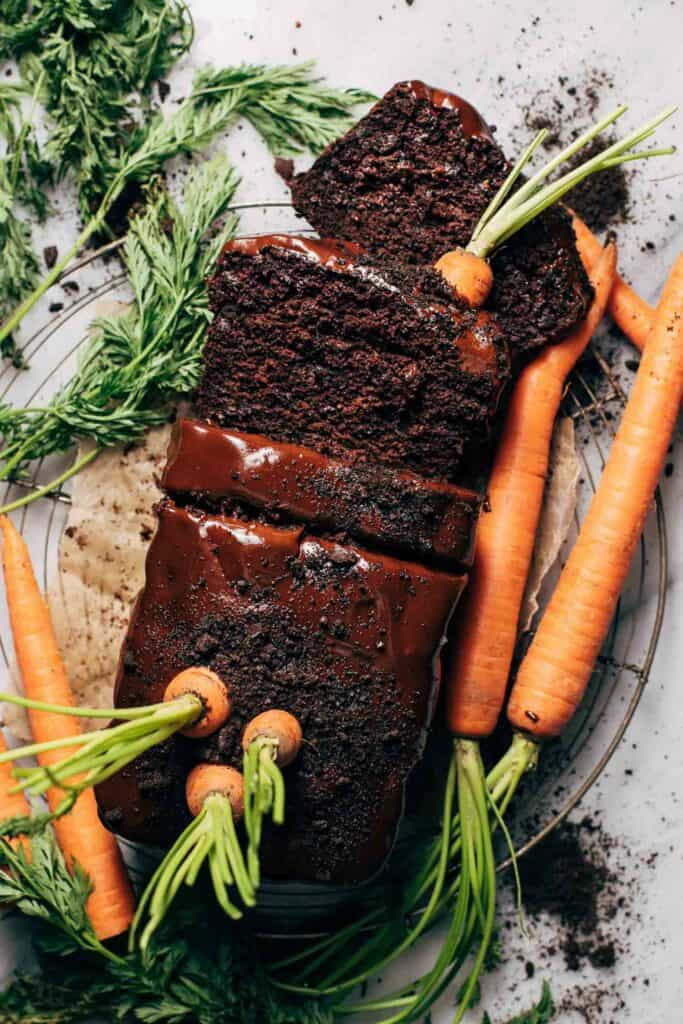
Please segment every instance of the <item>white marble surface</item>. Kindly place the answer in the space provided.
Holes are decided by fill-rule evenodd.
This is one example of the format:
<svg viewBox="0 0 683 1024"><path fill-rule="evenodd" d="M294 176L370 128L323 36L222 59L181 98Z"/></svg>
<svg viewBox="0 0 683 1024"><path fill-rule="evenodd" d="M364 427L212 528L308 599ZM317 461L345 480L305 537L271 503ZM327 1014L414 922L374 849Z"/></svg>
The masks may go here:
<svg viewBox="0 0 683 1024"><path fill-rule="evenodd" d="M382 94L395 80L414 76L461 92L499 126L499 138L518 140L523 111L540 91L558 88L558 75L581 87L591 67L605 69L614 86L600 91L601 113L622 101L632 105L627 124L635 125L666 104L682 99L682 12L678 2L619 0L556 2L536 7L526 1L463 3L443 0L380 2L376 0L296 0L292 3L191 0L198 33L192 55L171 77L172 93L167 103L184 94L193 68L207 61L222 65L243 61L284 62L313 58L334 85L364 86ZM683 533L678 512L683 498L683 463L675 454L676 470L663 484L669 516L671 566L666 619L649 686L631 728L606 773L586 797L580 811L596 813L609 834L619 837L621 850L614 863L630 858L636 916L615 920L629 938L630 950L611 971L587 969L579 976L565 973L560 957L530 982L516 957L484 981L484 1003L496 1024L537 996L540 976L549 976L558 999L576 986L619 992L625 1006L617 1009L613 995L597 1000L587 1016L563 1009L562 1024L608 1024L612 1021L679 1021L683 1002L683 935L680 894L683 883L683 818L678 797L683 761L680 663L683 657L680 626L683 615ZM642 167L633 184L635 223L620 229L621 265L635 278L644 297L654 298L672 254L681 248L683 160L678 156ZM285 199L287 192L272 170L272 160L248 125L232 134L226 144L243 176L239 197L243 202ZM526 938L514 927L504 934L511 950L534 962L542 944L551 942L552 926L539 926ZM66 193L60 197L59 229L51 224L48 241L64 245L75 229L72 205ZM418 954L401 962L399 976L404 981L429 962L435 946L428 941ZM444 1024L453 1018L452 993L433 1012L433 1024ZM663 133L666 139L683 143L680 114ZM23 963L27 951L23 945L8 955ZM249 230L260 229L261 212L246 223ZM650 853L658 853L655 869L643 866ZM654 251L640 248L649 240L656 242ZM470 1015L478 1023L481 1008Z"/></svg>

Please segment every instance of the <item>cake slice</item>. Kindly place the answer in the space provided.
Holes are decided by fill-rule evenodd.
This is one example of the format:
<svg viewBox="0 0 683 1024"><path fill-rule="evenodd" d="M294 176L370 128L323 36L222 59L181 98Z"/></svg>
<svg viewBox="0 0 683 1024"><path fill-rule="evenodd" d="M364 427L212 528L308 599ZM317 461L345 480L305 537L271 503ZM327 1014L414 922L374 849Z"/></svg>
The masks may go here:
<svg viewBox="0 0 683 1024"><path fill-rule="evenodd" d="M291 236L270 236L233 241L225 248L209 288L213 318L204 352L204 369L197 402L200 417L213 424L315 449L319 453L354 463L368 462L444 481L459 482L464 461L472 461L489 436L500 396L510 374L507 347L497 320L491 313L462 308L438 273L429 267L409 267L385 259L380 265L368 259L356 246Z"/></svg>
<svg viewBox="0 0 683 1024"><path fill-rule="evenodd" d="M291 185L294 206L320 234L349 239L380 258L431 265L445 252L468 243L477 222L509 171L504 155L478 111L458 96L413 80L396 84L348 133L328 147L308 171L293 178ZM584 315L591 299L590 285L577 252L570 220L564 211L556 207L544 213L514 237L493 257L494 285L487 307L498 313L509 340L513 357L522 361L546 342L561 340Z"/></svg>

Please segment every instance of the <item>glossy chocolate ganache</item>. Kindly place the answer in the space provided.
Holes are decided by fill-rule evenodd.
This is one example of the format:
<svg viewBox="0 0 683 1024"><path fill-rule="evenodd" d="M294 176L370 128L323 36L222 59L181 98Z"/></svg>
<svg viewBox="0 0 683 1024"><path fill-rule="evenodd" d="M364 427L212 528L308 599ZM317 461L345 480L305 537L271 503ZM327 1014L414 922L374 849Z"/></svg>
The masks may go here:
<svg viewBox="0 0 683 1024"><path fill-rule="evenodd" d="M254 438L182 421L177 427L165 479L169 490L180 479L185 506L167 497L158 509L158 528L147 557L145 587L136 604L122 653L115 695L117 707L159 701L167 683L177 671L194 664L208 665L228 683L233 701L234 715L218 733L202 743L175 736L99 787L98 799L105 824L128 838L167 846L189 821L184 798L185 775L197 761L241 764L241 732L250 718L269 707L285 708L301 720L305 741L298 760L286 770L287 802L286 825L270 829L263 842L264 869L270 877L348 883L365 879L381 866L390 848L401 813L405 780L422 751L440 677L439 654L451 613L467 579L463 572L444 571L350 541L335 516L336 495L317 494L316 507L323 510L310 524L328 523L336 533L310 533L307 525L280 525L251 521L198 507L203 500L244 498L260 488L248 456L264 448ZM469 557L478 501L470 494L469 530L455 530L450 562ZM293 494L292 470L286 459L271 463L265 484L279 494ZM207 440L207 458L197 462L197 446ZM224 463L220 451L234 453Z"/></svg>
<svg viewBox="0 0 683 1024"><path fill-rule="evenodd" d="M276 441L260 436L225 430L200 422L182 418L174 430L162 483L167 493L190 504L196 500L217 510L253 518L254 511L263 512L270 521L304 523L320 529L340 532L389 550L462 569L472 564L474 529L482 499L475 492L378 465L329 458L312 449Z"/></svg>

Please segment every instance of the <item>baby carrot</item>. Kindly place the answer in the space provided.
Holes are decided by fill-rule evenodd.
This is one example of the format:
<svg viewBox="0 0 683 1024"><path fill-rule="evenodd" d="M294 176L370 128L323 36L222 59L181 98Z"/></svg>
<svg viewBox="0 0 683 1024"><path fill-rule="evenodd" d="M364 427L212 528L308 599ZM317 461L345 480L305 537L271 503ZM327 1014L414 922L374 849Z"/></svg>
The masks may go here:
<svg viewBox="0 0 683 1024"><path fill-rule="evenodd" d="M514 728L539 740L558 735L572 716L583 695L606 634L644 524L675 427L683 394L683 252L678 258L665 285L640 366L603 474L578 538L518 674L508 705L508 717Z"/></svg>
<svg viewBox="0 0 683 1024"><path fill-rule="evenodd" d="M479 524L475 560L463 605L452 662L446 677L446 714L449 728L457 735L477 740L491 734L502 707L516 640L518 620L532 554L548 468L552 432L567 377L602 319L614 276L616 252L612 243L603 251L592 273L596 297L584 322L565 342L549 347L523 371L513 391L489 483L488 495L490 510L482 516Z"/></svg>
<svg viewBox="0 0 683 1024"><path fill-rule="evenodd" d="M56 640L48 609L34 575L28 550L22 537L8 518L3 516L0 520L3 541L2 552L3 568L15 650L27 697L46 702L73 706L73 698ZM101 825L92 789L82 792L70 812L55 822L57 838L68 863L78 862L89 875L93 886L87 908L96 935L102 940L119 934L128 928L134 913L134 897L115 838ZM31 710L29 714L35 741L42 742L80 735L81 727L77 719L44 711ZM63 749L43 752L40 763L47 766L64 755ZM52 810L64 796L57 788L48 792L48 802Z"/></svg>

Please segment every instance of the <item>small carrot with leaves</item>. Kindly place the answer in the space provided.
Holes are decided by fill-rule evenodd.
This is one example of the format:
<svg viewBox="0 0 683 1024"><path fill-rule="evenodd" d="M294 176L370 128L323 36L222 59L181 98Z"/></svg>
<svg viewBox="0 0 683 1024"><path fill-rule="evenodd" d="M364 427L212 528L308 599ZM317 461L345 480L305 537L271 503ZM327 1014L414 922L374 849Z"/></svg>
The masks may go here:
<svg viewBox="0 0 683 1024"><path fill-rule="evenodd" d="M242 911L231 898L230 888L234 886L245 906L250 907L255 904L255 891L248 874L235 826L244 814L244 782L240 771L225 765L199 764L191 771L186 782L186 801L193 820L177 839L156 870L142 896L130 934L131 951L137 943L144 951L182 885L194 886L204 865L208 867L217 901L226 914L235 921L242 917ZM144 921L146 922L138 940L138 935Z"/></svg>
<svg viewBox="0 0 683 1024"><path fill-rule="evenodd" d="M486 301L493 282L493 274L489 261L492 254L522 228L591 174L626 162L674 153L673 147L631 152L634 147L653 135L657 127L675 112L675 107L667 108L646 124L606 148L595 156L551 181L547 181L555 171L588 145L592 140L624 114L628 108L622 105L580 136L513 192L513 187L547 134L546 128L540 131L517 162L480 219L467 246L458 248L443 255L435 265L455 292L472 307L479 307Z"/></svg>
<svg viewBox="0 0 683 1024"><path fill-rule="evenodd" d="M285 814L285 788L281 770L291 764L297 757L303 741L301 726L294 716L285 711L273 709L256 716L247 726L243 734L242 745L244 753L245 801L245 828L249 841L247 856L251 880L256 888L260 883L260 870L259 851L264 816L270 815L275 824L283 824Z"/></svg>

